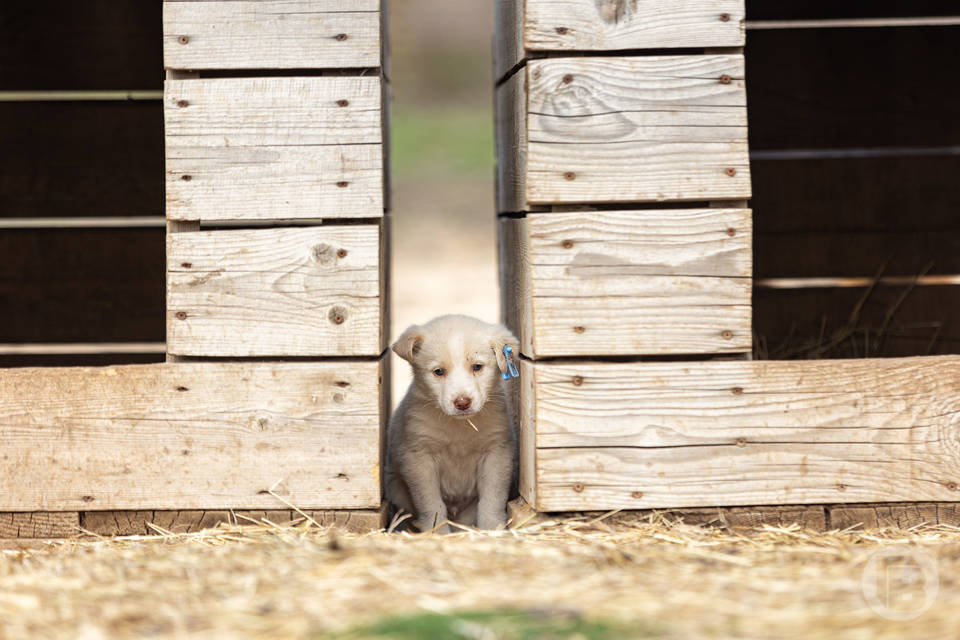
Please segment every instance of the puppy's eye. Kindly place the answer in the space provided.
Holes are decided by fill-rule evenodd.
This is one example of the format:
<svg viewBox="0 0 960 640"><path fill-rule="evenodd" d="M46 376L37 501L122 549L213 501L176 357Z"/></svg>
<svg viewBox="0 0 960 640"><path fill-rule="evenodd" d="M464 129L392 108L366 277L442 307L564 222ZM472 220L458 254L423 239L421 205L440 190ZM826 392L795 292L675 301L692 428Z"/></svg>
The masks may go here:
<svg viewBox="0 0 960 640"><path fill-rule="evenodd" d="M484 365L480 363L478 363L473 365L472 369L474 372L478 372L482 370Z"/></svg>
<svg viewBox="0 0 960 640"><path fill-rule="evenodd" d="M445 375L445 370L442 368L438 368L433 370L434 375L438 377L441 377Z"/></svg>

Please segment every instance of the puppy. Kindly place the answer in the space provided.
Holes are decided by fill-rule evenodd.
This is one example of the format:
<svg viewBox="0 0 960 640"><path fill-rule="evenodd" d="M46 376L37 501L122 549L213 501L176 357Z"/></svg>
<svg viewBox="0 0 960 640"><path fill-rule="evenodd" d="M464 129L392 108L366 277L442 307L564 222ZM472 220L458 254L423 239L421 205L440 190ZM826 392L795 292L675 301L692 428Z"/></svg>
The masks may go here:
<svg viewBox="0 0 960 640"><path fill-rule="evenodd" d="M500 325L489 324L468 316L448 315L406 330L392 347L398 355L411 363L414 377L407 393L390 420L387 437L385 488L387 499L396 507L412 514L416 527L422 531L450 532L446 521L492 530L505 524L507 502L516 463L516 438L508 417L502 372L507 371L507 361L503 351L505 344L518 351L516 336Z"/></svg>

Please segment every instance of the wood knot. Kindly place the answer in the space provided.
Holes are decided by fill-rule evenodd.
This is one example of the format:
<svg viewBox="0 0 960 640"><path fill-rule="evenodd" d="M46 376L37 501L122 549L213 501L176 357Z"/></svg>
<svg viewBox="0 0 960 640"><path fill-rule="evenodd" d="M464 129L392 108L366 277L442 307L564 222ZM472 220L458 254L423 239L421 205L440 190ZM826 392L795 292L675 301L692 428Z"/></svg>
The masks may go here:
<svg viewBox="0 0 960 640"><path fill-rule="evenodd" d="M575 172L569 171L563 173L563 175L564 179L568 181L572 181L576 179L576 175Z"/></svg>
<svg viewBox="0 0 960 640"><path fill-rule="evenodd" d="M731 227L730 227L726 229L726 234L731 237L735 236L737 232L735 228Z"/></svg>
<svg viewBox="0 0 960 640"><path fill-rule="evenodd" d="M555 28L556 33L560 35L566 35L569 31L570 30L566 27L561 26Z"/></svg>
<svg viewBox="0 0 960 640"><path fill-rule="evenodd" d="M958 489L958 484L955 482L949 482L946 484L946 488L951 491L957 491Z"/></svg>
<svg viewBox="0 0 960 640"><path fill-rule="evenodd" d="M344 323L346 319L346 310L341 307L335 307L330 310L328 317L330 321L336 325L340 325Z"/></svg>
<svg viewBox="0 0 960 640"><path fill-rule="evenodd" d="M847 485L843 484L837 484L836 489L841 492L842 492L846 491L847 487Z"/></svg>
<svg viewBox="0 0 960 640"><path fill-rule="evenodd" d="M583 377L581 376L574 376L572 380L572 384L575 386L581 386L583 383Z"/></svg>
<svg viewBox="0 0 960 640"><path fill-rule="evenodd" d="M574 244L575 243L571 240L567 239L562 241L561 246L565 249L569 249L573 248Z"/></svg>
<svg viewBox="0 0 960 640"><path fill-rule="evenodd" d="M568 84L572 83L574 78L572 74L566 74L562 77L562 81L564 84Z"/></svg>
<svg viewBox="0 0 960 640"><path fill-rule="evenodd" d="M741 437L742 438L737 438L735 441L736 446L742 448L746 446L747 445L747 441L746 439Z"/></svg>
<svg viewBox="0 0 960 640"><path fill-rule="evenodd" d="M731 392L735 395L741 395L744 393L744 389L741 387L732 387Z"/></svg>
<svg viewBox="0 0 960 640"><path fill-rule="evenodd" d="M192 175L186 174L185 174L181 176L181 180L187 182L188 182L192 180Z"/></svg>
<svg viewBox="0 0 960 640"><path fill-rule="evenodd" d="M181 45L185 45L189 43L189 37L185 35L181 35L180 37L179 35L178 41Z"/></svg>
<svg viewBox="0 0 960 640"><path fill-rule="evenodd" d="M582 334L586 331L585 327L581 326L573 326L573 331L578 334Z"/></svg>
<svg viewBox="0 0 960 640"><path fill-rule="evenodd" d="M642 491L633 491L629 494L631 498L638 499L643 498L644 494Z"/></svg>
<svg viewBox="0 0 960 640"><path fill-rule="evenodd" d="M186 320L188 316L187 312L182 311L178 311L177 313L176 311L175 317L180 320Z"/></svg>
<svg viewBox="0 0 960 640"><path fill-rule="evenodd" d="M343 258L347 257L348 253L348 251L342 248L338 250L336 254L338 258Z"/></svg>
<svg viewBox="0 0 960 640"><path fill-rule="evenodd" d="M722 84L726 85L730 84L732 80L731 76L727 75L728 74L724 74L720 76L719 81Z"/></svg>
<svg viewBox="0 0 960 640"><path fill-rule="evenodd" d="M340 107L345 107L349 105L349 100L345 99L339 99L341 100L337 100L336 104Z"/></svg>
<svg viewBox="0 0 960 640"><path fill-rule="evenodd" d="M732 339L734 335L732 331L730 330L725 330L721 332L721 337L725 340L730 340Z"/></svg>
<svg viewBox="0 0 960 640"><path fill-rule="evenodd" d="M350 185L348 181L338 181L335 185L339 188L345 188Z"/></svg>
<svg viewBox="0 0 960 640"><path fill-rule="evenodd" d="M534 69L532 73L533 80L534 79L539 79L541 76L541 71L538 69Z"/></svg>
<svg viewBox="0 0 960 640"><path fill-rule="evenodd" d="M732 177L736 176L737 172L735 168L726 168L724 172L727 176Z"/></svg>
<svg viewBox="0 0 960 640"><path fill-rule="evenodd" d="M344 33L341 33L334 36L335 41L336 40L342 42L342 41L346 41L348 39L348 35Z"/></svg>
<svg viewBox="0 0 960 640"><path fill-rule="evenodd" d="M184 99L183 99L176 101L176 106L182 108L189 106L189 101Z"/></svg>
<svg viewBox="0 0 960 640"><path fill-rule="evenodd" d="M574 483L572 487L573 491L579 493L583 492L585 487L582 483Z"/></svg>
<svg viewBox="0 0 960 640"><path fill-rule="evenodd" d="M334 253L332 247L325 243L319 243L311 248L311 253L316 261L323 265L327 265L331 263L333 258Z"/></svg>
<svg viewBox="0 0 960 640"><path fill-rule="evenodd" d="M729 22L732 16L728 13L721 13L719 17L720 21L723 22Z"/></svg>

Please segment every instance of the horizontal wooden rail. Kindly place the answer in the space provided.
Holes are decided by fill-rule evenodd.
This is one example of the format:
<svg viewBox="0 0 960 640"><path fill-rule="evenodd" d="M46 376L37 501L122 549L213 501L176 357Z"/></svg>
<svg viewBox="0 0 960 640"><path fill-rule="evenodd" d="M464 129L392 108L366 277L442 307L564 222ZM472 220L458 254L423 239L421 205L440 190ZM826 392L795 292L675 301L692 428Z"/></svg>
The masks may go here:
<svg viewBox="0 0 960 640"><path fill-rule="evenodd" d="M158 90L50 90L48 91L0 91L0 102L44 102L67 101L162 101L164 91Z"/></svg>
<svg viewBox="0 0 960 640"><path fill-rule="evenodd" d="M0 230L7 229L51 229L84 228L165 228L167 220L162 216L126 216L124 217L95 217L45 218L31 218L27 217L0 219Z"/></svg>
<svg viewBox="0 0 960 640"><path fill-rule="evenodd" d="M42 343L6 344L0 344L0 355L84 355L107 354L163 354L166 350L165 342L138 342L136 343Z"/></svg>
<svg viewBox="0 0 960 640"><path fill-rule="evenodd" d="M805 20L781 20L745 21L746 30L808 29L823 28L863 28L896 27L945 26L960 26L960 16L935 16L933 17L859 18L841 19Z"/></svg>
<svg viewBox="0 0 960 640"><path fill-rule="evenodd" d="M928 276L890 276L878 278L870 277L822 277L800 278L762 278L754 281L755 288L766 289L802 289L825 288L859 288L873 286L874 284L892 286L907 286L911 285L926 286L960 285L960 275L930 275Z"/></svg>

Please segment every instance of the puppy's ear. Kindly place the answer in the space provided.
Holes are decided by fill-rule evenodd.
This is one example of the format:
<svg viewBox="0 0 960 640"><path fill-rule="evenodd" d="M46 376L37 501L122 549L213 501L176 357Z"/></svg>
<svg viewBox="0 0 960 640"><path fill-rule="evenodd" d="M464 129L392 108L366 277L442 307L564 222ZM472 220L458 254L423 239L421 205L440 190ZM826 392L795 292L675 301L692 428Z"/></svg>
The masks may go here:
<svg viewBox="0 0 960 640"><path fill-rule="evenodd" d="M418 325L413 325L406 330L392 346L393 351L402 358L412 363L415 356L419 351L424 339L422 328Z"/></svg>
<svg viewBox="0 0 960 640"><path fill-rule="evenodd" d="M495 354L500 371L503 373L508 373L508 365L506 357L504 353L504 346L509 345L513 350L515 355L519 355L519 346L517 338L506 328L498 324L491 337L490 344Z"/></svg>

